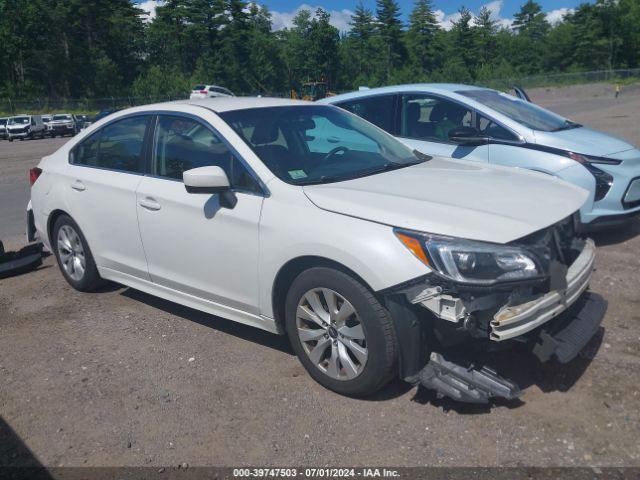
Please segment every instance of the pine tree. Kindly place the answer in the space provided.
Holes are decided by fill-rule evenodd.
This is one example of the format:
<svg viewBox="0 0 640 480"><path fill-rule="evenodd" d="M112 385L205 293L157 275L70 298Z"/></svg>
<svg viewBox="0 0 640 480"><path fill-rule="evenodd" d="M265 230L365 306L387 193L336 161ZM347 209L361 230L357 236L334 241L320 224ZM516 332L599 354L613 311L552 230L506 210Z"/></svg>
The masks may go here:
<svg viewBox="0 0 640 480"><path fill-rule="evenodd" d="M391 77L391 73L394 68L400 64L404 56L404 52L401 40L403 26L400 17L400 9L398 3L394 0L377 0L376 4L377 6L376 10L378 29L384 50L385 75L388 82Z"/></svg>
<svg viewBox="0 0 640 480"><path fill-rule="evenodd" d="M497 21L493 20L491 11L486 6L482 6L478 15L475 20L475 24L477 45L480 57L480 66L482 67L491 63L495 59L496 51L496 34L498 29L497 25Z"/></svg>
<svg viewBox="0 0 640 480"><path fill-rule="evenodd" d="M435 54L437 50L436 40L438 32L440 28L435 16L432 5L431 0L417 0L409 18L409 27L406 33L406 44L411 57L414 74L419 77L423 77L431 71L435 64Z"/></svg>
<svg viewBox="0 0 640 480"><path fill-rule="evenodd" d="M463 7L459 10L460 18L453 22L451 32L453 44L453 49L455 57L461 60L470 75L474 76L476 67L478 62L478 52L475 27L472 24L473 16L469 9Z"/></svg>

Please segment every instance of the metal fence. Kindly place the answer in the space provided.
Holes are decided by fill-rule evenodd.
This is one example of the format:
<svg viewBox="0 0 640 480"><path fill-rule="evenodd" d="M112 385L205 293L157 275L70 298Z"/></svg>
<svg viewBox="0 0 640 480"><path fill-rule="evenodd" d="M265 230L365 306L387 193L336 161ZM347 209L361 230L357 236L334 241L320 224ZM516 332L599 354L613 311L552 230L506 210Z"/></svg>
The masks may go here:
<svg viewBox="0 0 640 480"><path fill-rule="evenodd" d="M119 109L139 105L168 101L178 100L187 98L187 94L180 96L139 96L69 99L36 98L28 99L0 98L0 115L8 115L26 113L49 113L70 111L70 112L91 114L106 109ZM540 75L524 77L503 78L476 82L481 85L502 90L509 90L514 84L527 88L569 85L602 82L640 82L640 69L625 69L623 70L607 70L584 72ZM288 96L288 93L273 93L269 96Z"/></svg>
<svg viewBox="0 0 640 480"><path fill-rule="evenodd" d="M4 98L0 98L0 114L45 113L63 112L67 111L81 113L95 113L101 110L110 109L120 109L140 105L161 102L185 99L187 95L182 96L157 96L133 97L133 96L121 97L69 99L65 98L58 99L46 98L22 99Z"/></svg>
<svg viewBox="0 0 640 480"><path fill-rule="evenodd" d="M564 86L590 83L609 82L611 83L640 81L640 69L620 69L618 70L607 70L538 75L532 76L494 79L485 81L477 82L481 85L503 90L509 89L514 85L518 85L524 88L530 88L556 86Z"/></svg>

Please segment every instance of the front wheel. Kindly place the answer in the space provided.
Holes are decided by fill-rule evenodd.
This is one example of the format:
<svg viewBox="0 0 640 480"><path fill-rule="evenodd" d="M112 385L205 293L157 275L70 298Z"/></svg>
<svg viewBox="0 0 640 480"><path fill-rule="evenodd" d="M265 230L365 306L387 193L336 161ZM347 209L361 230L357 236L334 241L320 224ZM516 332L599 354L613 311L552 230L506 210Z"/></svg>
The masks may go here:
<svg viewBox="0 0 640 480"><path fill-rule="evenodd" d="M54 224L52 241L57 261L63 275L69 284L77 290L86 292L95 289L103 283L86 240L80 229L74 220L66 215L61 215Z"/></svg>
<svg viewBox="0 0 640 480"><path fill-rule="evenodd" d="M391 380L394 374L397 356L397 342L390 315L368 288L351 276L336 269L317 267L302 272L294 281L287 295L285 313L286 328L293 348L308 373L323 386L339 393L351 396L366 396L378 390Z"/></svg>

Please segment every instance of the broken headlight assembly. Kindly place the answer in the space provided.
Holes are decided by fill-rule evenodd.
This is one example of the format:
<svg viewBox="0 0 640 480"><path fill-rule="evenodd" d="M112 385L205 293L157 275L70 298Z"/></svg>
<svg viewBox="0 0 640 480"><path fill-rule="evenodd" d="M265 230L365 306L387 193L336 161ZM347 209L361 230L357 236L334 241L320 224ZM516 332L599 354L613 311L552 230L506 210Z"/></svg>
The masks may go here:
<svg viewBox="0 0 640 480"><path fill-rule="evenodd" d="M444 277L455 282L481 286L486 286L504 282L532 281L545 278L548 270L548 260L542 259L533 252L521 247L496 244L395 229L394 232L399 240L419 259L428 266Z"/></svg>

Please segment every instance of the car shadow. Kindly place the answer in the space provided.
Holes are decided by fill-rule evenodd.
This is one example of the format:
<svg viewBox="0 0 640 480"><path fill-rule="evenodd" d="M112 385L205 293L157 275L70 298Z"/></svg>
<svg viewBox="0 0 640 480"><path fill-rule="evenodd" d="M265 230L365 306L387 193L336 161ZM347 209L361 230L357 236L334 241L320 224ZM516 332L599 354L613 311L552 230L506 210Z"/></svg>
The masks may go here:
<svg viewBox="0 0 640 480"><path fill-rule="evenodd" d="M500 352L482 354L477 357L476 365L486 365L498 372L501 376L510 380L517 384L523 393L528 387L537 386L543 393L558 392L568 392L582 376L591 363L602 343L605 329L602 326L576 358L566 364L562 364L554 360L542 364L526 346ZM520 407L526 403L520 399L513 400L493 399L487 404L472 404L456 402L446 397L438 398L437 393L420 386L412 400L422 404L431 404L447 411L451 410L463 415L486 414L491 412L493 408L502 406L511 409Z"/></svg>
<svg viewBox="0 0 640 480"><path fill-rule="evenodd" d="M38 480L53 480L54 477L48 472L19 436L0 415L0 477L4 479L11 479L26 478Z"/></svg>
<svg viewBox="0 0 640 480"><path fill-rule="evenodd" d="M587 232L586 235L592 238L595 242L597 246L604 246L622 243L635 237L640 235L640 219L633 219L620 226L592 230Z"/></svg>
<svg viewBox="0 0 640 480"><path fill-rule="evenodd" d="M601 327L576 358L564 365L556 361L542 363L532 354L530 346L520 345L508 350L493 352L480 352L475 355L475 365L479 367L485 365L517 384L522 391L534 385L546 393L557 391L566 392L577 382L589 366L598 351L603 340L605 328ZM265 346L289 355L295 356L286 335L278 335L181 305L131 288L125 288L120 294L126 297L179 317L259 345ZM510 409L522 406L525 402L519 399L512 400L494 399L488 404L472 404L457 402L448 398L439 398L436 392L419 386L411 400L421 404L431 404L446 411L452 410L460 414L483 414L490 413L494 407L502 406ZM387 401L404 395L415 387L402 379L397 378L377 392L361 399L367 401ZM122 287L113 283L116 289Z"/></svg>
<svg viewBox="0 0 640 480"><path fill-rule="evenodd" d="M127 287L121 294L126 297L140 302L168 313L199 324L209 328L217 330L253 343L268 347L290 355L295 355L289 343L288 338L284 335L278 335L253 327L219 317L141 292Z"/></svg>

